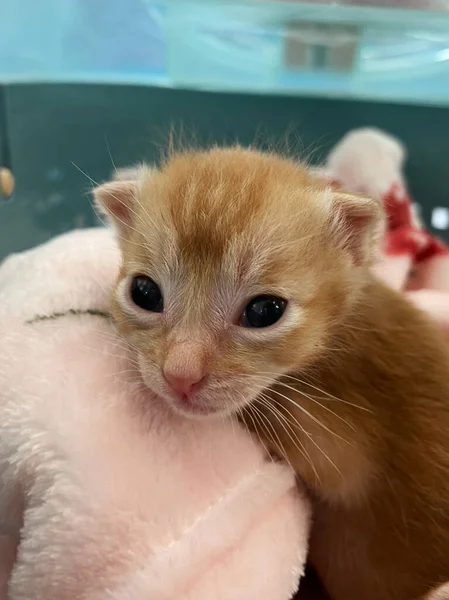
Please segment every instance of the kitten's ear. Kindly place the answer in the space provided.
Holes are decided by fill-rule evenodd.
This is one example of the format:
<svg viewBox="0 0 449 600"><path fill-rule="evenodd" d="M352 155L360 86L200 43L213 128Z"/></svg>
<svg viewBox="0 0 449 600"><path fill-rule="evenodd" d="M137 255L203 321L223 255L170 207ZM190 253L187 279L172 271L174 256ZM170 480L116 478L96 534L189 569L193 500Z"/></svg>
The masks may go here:
<svg viewBox="0 0 449 600"><path fill-rule="evenodd" d="M381 202L368 197L361 196L345 193L333 192L333 212L335 216L335 225L343 247L351 253L355 265L359 266L370 262L373 257L375 247L379 242L384 226L384 215Z"/></svg>
<svg viewBox="0 0 449 600"><path fill-rule="evenodd" d="M137 192L137 181L127 180L121 181L112 181L101 185L94 189L93 194L97 210L106 217L106 218L118 231L122 236L130 225L135 212L133 208Z"/></svg>

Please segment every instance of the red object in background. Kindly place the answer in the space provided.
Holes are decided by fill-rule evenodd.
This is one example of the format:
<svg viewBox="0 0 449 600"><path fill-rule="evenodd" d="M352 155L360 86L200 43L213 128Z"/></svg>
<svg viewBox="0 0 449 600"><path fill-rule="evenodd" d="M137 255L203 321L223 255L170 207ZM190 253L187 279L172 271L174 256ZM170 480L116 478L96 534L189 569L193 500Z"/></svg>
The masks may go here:
<svg viewBox="0 0 449 600"><path fill-rule="evenodd" d="M418 263L438 255L449 255L449 247L441 240L433 235L419 224L414 216L411 198L403 187L395 182L384 197L384 207L387 218L387 229L385 235L383 251L390 256L409 254L413 257L413 262ZM335 179L330 179L330 185L336 189L341 189L341 183Z"/></svg>
<svg viewBox="0 0 449 600"><path fill-rule="evenodd" d="M406 253L412 255L415 263L423 261L438 255L449 254L449 249L446 244L437 238L417 223L413 213L412 202L405 189L398 184L393 184L390 190L384 197L384 207L386 212L388 225L385 240L384 252L388 255L398 255Z"/></svg>

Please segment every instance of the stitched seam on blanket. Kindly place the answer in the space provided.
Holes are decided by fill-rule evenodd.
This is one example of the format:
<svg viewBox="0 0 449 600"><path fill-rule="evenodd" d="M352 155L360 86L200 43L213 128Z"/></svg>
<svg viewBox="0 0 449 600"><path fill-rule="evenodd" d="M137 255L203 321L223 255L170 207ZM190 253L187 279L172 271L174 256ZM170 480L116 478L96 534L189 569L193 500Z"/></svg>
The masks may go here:
<svg viewBox="0 0 449 600"><path fill-rule="evenodd" d="M69 316L95 316L109 319L112 316L108 312L97 309L88 309L84 310L78 309L70 309L63 312L55 312L48 315L37 315L30 319L25 322L27 324L34 324L39 322L51 320L55 320L62 317Z"/></svg>

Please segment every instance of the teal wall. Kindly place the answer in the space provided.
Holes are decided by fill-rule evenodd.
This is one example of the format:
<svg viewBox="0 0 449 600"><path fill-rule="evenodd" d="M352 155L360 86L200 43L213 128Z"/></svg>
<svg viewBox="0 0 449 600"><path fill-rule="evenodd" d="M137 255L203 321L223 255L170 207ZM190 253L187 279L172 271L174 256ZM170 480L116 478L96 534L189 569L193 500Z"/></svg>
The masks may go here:
<svg viewBox="0 0 449 600"><path fill-rule="evenodd" d="M10 162L17 181L16 194L10 202L0 202L0 256L29 247L67 229L96 223L88 193L90 182L74 167L73 162L95 180L105 180L113 169L108 145L116 165L125 165L144 159L157 160L171 126L182 124L187 134L194 132L198 143L229 142L255 143L262 145L289 140L293 153L311 156L316 163L351 128L363 126L378 126L401 138L409 149L407 173L413 195L423 206L426 220L433 206L449 206L449 109L321 99L212 93L142 87L103 85L29 85L4 86L0 95L0 152L6 153L1 160Z"/></svg>

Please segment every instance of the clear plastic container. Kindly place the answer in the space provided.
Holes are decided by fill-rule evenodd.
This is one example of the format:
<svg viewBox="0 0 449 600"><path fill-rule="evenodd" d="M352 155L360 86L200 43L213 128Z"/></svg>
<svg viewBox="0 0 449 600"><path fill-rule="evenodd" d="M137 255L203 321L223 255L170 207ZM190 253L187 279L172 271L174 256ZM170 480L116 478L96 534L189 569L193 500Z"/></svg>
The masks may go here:
<svg viewBox="0 0 449 600"><path fill-rule="evenodd" d="M447 105L449 101L449 4L444 0L397 0L388 7L376 5L376 0L359 0L359 4L351 2L252 0L129 0L37 0L3 0L0 24L0 81L65 81L151 84L223 91L234 90L249 92L287 94L309 94L342 97L365 98Z"/></svg>
<svg viewBox="0 0 449 600"><path fill-rule="evenodd" d="M212 0L208 2L167 0L166 32L168 43L168 75L174 85L222 90L227 88L268 93L309 94L437 103L446 104L449 100L449 13L442 11L357 6L341 3L225 1Z"/></svg>

